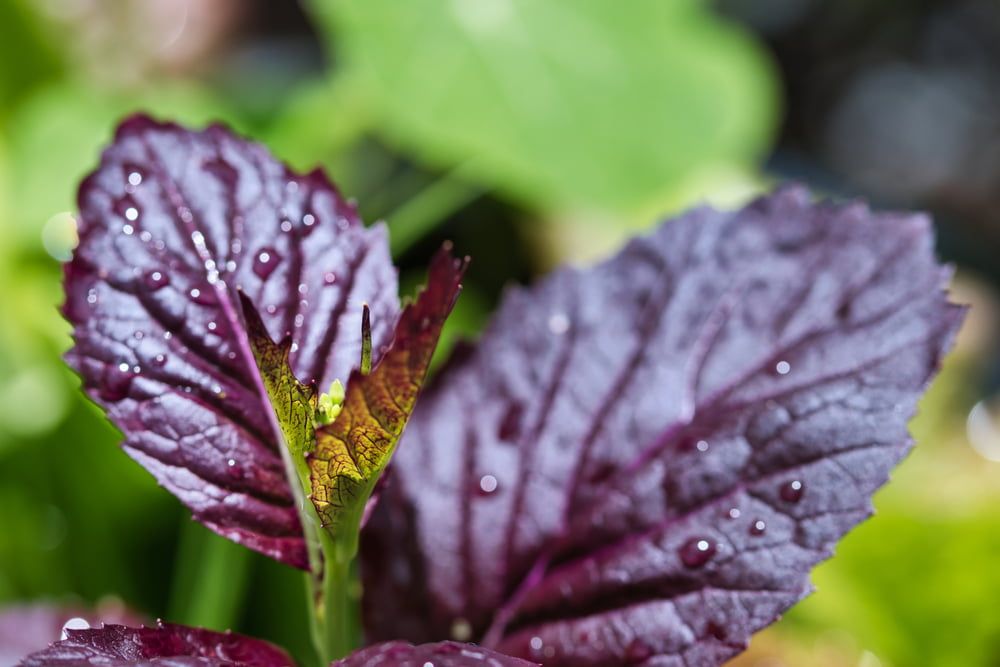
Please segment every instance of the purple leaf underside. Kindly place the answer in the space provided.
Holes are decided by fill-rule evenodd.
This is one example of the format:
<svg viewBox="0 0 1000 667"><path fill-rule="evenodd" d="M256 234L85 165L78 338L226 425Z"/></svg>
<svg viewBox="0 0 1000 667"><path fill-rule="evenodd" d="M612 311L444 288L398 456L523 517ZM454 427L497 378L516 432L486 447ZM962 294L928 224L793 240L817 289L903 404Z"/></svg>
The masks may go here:
<svg viewBox="0 0 1000 667"><path fill-rule="evenodd" d="M139 623L138 618L117 604L103 605L96 610L36 603L9 607L0 610L0 665L13 665L26 655L43 649L60 638L65 624L72 619L80 619L92 626L102 622L117 623Z"/></svg>
<svg viewBox="0 0 1000 667"><path fill-rule="evenodd" d="M698 208L629 243L617 256L588 270L560 269L532 290L511 290L478 346L460 353L421 399L392 466L394 473L363 536L364 614L371 640L472 640L510 654L554 665L717 665L744 649L751 634L771 623L810 591L809 572L850 528L872 514L870 498L911 445L906 425L962 319L963 309L947 302L944 289L950 274L934 260L931 225L924 215L875 214L862 204L813 203L805 189L782 189L734 213Z"/></svg>
<svg viewBox="0 0 1000 667"><path fill-rule="evenodd" d="M332 664L331 667L426 667L431 664L435 667L533 667L535 663L512 657L473 645L449 641L415 646L405 642L395 641L368 647Z"/></svg>
<svg viewBox="0 0 1000 667"><path fill-rule="evenodd" d="M125 435L124 449L192 510L197 519L223 536L294 566L307 566L301 529L281 458L277 426L259 378L236 302L237 287L253 301L274 339L291 333L291 367L297 377L325 389L335 379L345 380L360 361L362 304L369 303L375 353L389 343L399 311L396 272L391 263L384 226L368 229L320 171L298 175L271 157L263 147L244 141L218 125L196 133L138 115L123 122L97 168L79 189L79 245L65 271L65 316L73 324L75 345L66 358L82 377L85 388Z"/></svg>
<svg viewBox="0 0 1000 667"><path fill-rule="evenodd" d="M154 627L133 628L120 625L106 625L101 628L66 631L67 638L23 659L18 667L85 667L89 665L108 667L292 667L294 663L282 650L266 642L230 633L222 633L162 623Z"/></svg>
<svg viewBox="0 0 1000 667"><path fill-rule="evenodd" d="M112 625L83 630L66 629L65 638L23 659L18 667L85 667L89 665L111 667L294 667L294 663L282 650L266 642L230 633L222 633L159 622L156 627L131 627ZM429 663L435 667L532 667L536 664L473 645L451 641L417 646L397 641L368 647L334 663L330 667L426 667Z"/></svg>

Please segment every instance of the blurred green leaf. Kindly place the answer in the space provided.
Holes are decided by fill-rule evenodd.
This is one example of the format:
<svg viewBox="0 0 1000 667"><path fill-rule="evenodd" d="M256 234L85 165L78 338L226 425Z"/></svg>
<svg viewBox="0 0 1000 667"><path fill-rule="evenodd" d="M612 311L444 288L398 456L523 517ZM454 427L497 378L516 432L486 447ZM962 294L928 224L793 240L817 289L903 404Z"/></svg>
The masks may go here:
<svg viewBox="0 0 1000 667"><path fill-rule="evenodd" d="M25 94L41 83L58 75L62 67L60 56L54 40L48 39L30 4L21 0L4 0L0 5L0 117L4 116L18 101Z"/></svg>
<svg viewBox="0 0 1000 667"><path fill-rule="evenodd" d="M62 212L75 210L76 186L83 175L97 164L100 148L109 140L114 127L123 116L139 110L188 124L201 125L214 120L222 120L240 127L240 119L212 94L197 86L162 82L147 89L124 91L108 91L80 82L67 81L48 86L27 99L10 118L6 131L10 162L17 167L9 170L11 200L7 213L0 222L0 233L25 249L40 249L42 228L51 217Z"/></svg>
<svg viewBox="0 0 1000 667"><path fill-rule="evenodd" d="M386 137L441 168L468 163L484 183L542 207L584 206L629 212L661 198L695 174L724 164L753 162L767 150L776 116L776 87L772 70L758 45L693 0L634 0L626 3L610 0L425 0L311 0L341 70L364 87Z"/></svg>

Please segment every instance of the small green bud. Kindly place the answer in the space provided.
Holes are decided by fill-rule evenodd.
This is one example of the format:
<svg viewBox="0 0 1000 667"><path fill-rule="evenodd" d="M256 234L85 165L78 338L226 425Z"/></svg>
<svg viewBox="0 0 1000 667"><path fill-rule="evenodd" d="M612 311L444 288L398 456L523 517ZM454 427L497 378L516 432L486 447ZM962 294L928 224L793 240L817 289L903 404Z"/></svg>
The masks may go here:
<svg viewBox="0 0 1000 667"><path fill-rule="evenodd" d="M315 421L317 426L326 425L332 423L341 412L343 403L345 396L345 388L339 379L333 381L331 385L328 393L321 394L318 400Z"/></svg>

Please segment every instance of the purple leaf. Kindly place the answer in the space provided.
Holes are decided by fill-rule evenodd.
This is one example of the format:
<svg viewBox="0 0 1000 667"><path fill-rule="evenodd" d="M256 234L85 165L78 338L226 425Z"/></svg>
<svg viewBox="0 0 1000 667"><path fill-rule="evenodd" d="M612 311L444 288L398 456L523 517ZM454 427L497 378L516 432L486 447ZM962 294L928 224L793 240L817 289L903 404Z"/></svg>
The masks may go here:
<svg viewBox="0 0 1000 667"><path fill-rule="evenodd" d="M427 644L416 646L405 642L396 641L375 645L357 652L339 661L332 663L330 667L425 667L429 665L436 667L530 667L536 664L473 645L448 641L435 644Z"/></svg>
<svg viewBox="0 0 1000 667"><path fill-rule="evenodd" d="M78 630L66 630L67 638L25 658L18 667L85 667L89 665L100 665L106 667L137 667L151 665L170 667L294 667L291 659L280 649L266 642L227 632L221 633L158 622L156 627L133 628L120 625L106 625L101 628Z"/></svg>
<svg viewBox="0 0 1000 667"><path fill-rule="evenodd" d="M0 665L12 665L30 653L41 650L61 638L64 626L71 621L75 624L82 622L92 626L104 622L126 623L141 622L118 604L102 605L98 610L91 610L42 604L29 604L5 608L0 613Z"/></svg>
<svg viewBox="0 0 1000 667"><path fill-rule="evenodd" d="M872 513L870 498L911 445L906 424L962 319L963 309L948 303L943 290L950 273L934 261L931 223L921 215L874 214L861 204L812 203L806 190L788 187L733 214L699 208L628 244L619 255L589 270L562 269L531 290L512 290L479 345L457 357L421 399L393 465L393 477L363 536L366 627L372 640L399 638L420 642L455 637L553 665L718 665L744 648L750 636L810 592L809 569L830 555L838 538Z"/></svg>
<svg viewBox="0 0 1000 667"><path fill-rule="evenodd" d="M375 351L389 343L399 311L396 272L391 264L384 226L367 229L321 172L297 175L271 157L263 147L244 141L218 125L197 133L139 116L124 121L98 167L79 188L79 245L66 269L64 314L74 326L75 345L66 358L81 375L87 391L125 435L124 449L191 509L198 520L228 538L295 566L306 567L304 541L280 454L278 427L260 381L235 300L240 287L256 306L274 338L291 333L290 365L298 378L326 388L334 378L345 380L360 360L362 304L370 304Z"/></svg>

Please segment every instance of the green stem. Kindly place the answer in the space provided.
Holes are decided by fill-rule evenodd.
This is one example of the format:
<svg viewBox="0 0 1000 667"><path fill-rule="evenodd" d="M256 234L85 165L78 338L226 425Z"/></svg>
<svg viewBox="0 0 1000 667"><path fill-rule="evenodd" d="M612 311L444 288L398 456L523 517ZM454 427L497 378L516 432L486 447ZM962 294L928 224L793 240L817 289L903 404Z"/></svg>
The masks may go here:
<svg viewBox="0 0 1000 667"><path fill-rule="evenodd" d="M332 661L344 657L357 647L359 638L355 636L356 620L357 615L356 600L353 595L354 581L351 566L357 549L350 544L334 540L324 531L321 541L324 553L327 557L323 583L324 615L326 638L327 659ZM356 539L351 541L356 545Z"/></svg>
<svg viewBox="0 0 1000 667"><path fill-rule="evenodd" d="M386 217L391 230L390 241L392 253L396 257L404 252L438 224L482 194L486 190L482 186L476 185L471 177L474 169L469 162L455 168L425 188Z"/></svg>

